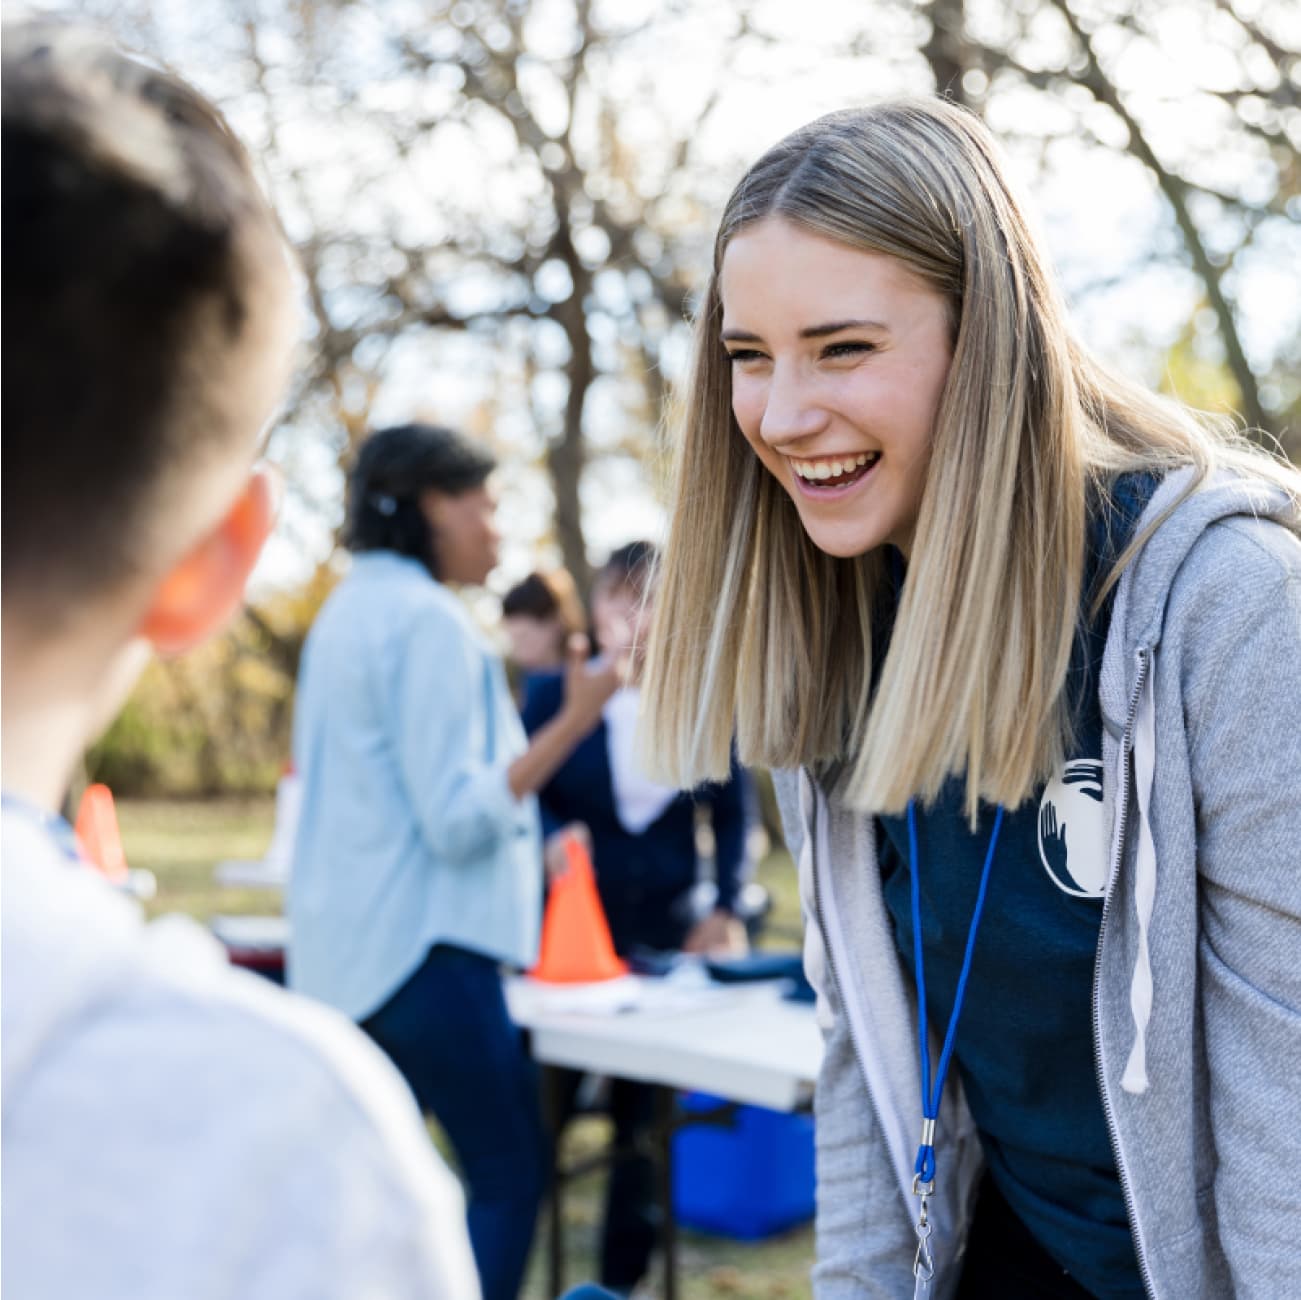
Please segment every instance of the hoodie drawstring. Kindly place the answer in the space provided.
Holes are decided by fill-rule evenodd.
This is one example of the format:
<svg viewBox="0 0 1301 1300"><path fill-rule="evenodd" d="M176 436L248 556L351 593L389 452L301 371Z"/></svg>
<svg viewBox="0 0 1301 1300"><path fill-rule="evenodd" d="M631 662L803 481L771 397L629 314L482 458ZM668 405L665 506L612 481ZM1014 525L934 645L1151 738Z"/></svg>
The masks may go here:
<svg viewBox="0 0 1301 1300"><path fill-rule="evenodd" d="M1154 673L1149 671L1144 682L1135 726L1133 750L1139 822L1134 900L1139 932L1137 953L1131 982L1130 1003L1135 1025L1134 1040L1121 1083L1125 1091L1134 1094L1146 1093L1149 1083L1146 1065L1146 1038L1153 1002L1153 983L1149 944L1149 932L1155 897L1157 863L1151 824L1151 806L1155 772L1155 740Z"/></svg>

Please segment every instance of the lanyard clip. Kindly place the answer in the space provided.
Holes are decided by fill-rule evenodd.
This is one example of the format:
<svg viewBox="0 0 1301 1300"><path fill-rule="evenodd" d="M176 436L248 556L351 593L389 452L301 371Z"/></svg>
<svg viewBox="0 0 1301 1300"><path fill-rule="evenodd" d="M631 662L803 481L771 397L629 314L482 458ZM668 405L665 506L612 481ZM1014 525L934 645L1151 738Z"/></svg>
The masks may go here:
<svg viewBox="0 0 1301 1300"><path fill-rule="evenodd" d="M914 1278L920 1287L929 1283L935 1272L934 1258L928 1241L934 1229L929 1220L928 1202L934 1191L934 1179L923 1181L921 1174L915 1174L912 1186L913 1193L919 1197L920 1204L918 1218L915 1228L918 1242L913 1268Z"/></svg>

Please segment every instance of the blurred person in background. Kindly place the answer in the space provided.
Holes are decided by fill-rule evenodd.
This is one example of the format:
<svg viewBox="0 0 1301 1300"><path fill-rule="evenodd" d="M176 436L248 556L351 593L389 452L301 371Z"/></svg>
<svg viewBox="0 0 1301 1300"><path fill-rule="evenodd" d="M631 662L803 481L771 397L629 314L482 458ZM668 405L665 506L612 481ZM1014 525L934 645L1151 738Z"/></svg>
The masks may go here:
<svg viewBox="0 0 1301 1300"><path fill-rule="evenodd" d="M457 1185L430 1148L420 1116L392 1065L344 1018L229 966L213 936L175 915L146 924L139 907L84 862L71 828L56 814L81 753L116 713L151 654L176 655L214 634L234 611L275 516L275 482L258 459L285 389L300 328L290 251L243 148L215 108L174 75L75 25L7 23L3 33L3 310L5 316L3 414L3 1011L3 1293L28 1300L175 1300L192 1297L475 1300L479 1293Z"/></svg>
<svg viewBox="0 0 1301 1300"><path fill-rule="evenodd" d="M653 584L656 556L654 544L638 540L616 550L594 578L591 603L599 663L630 656L631 678L608 699L595 726L538 790L542 821L549 838L564 828L578 824L589 833L598 886L617 950L625 954L635 946L670 951L732 953L745 950L745 931L734 910L747 867L746 835L755 818L750 778L735 763L729 779L688 792L655 783L644 775L636 748L640 699L640 664L654 601ZM695 827L698 809L702 809L714 835L716 905L704 919L693 918L688 900L700 876ZM563 677L553 672L531 678L523 707L524 726L532 736L551 724L563 705Z"/></svg>
<svg viewBox="0 0 1301 1300"><path fill-rule="evenodd" d="M688 792L658 784L644 775L637 754L640 660L654 599L655 547L641 540L617 549L595 577L592 592L592 620L601 661L631 655L631 679L607 700L598 723L538 790L543 823L549 834L548 871L564 870L559 836L566 829L575 830L590 842L598 888L617 950L624 956L636 948L738 956L747 950L745 927L734 911L747 866L746 839L755 814L750 777L735 763L729 779ZM612 1168L602 1235L600 1279L604 1286L627 1293L645 1274L657 1234L653 1163L640 1155L616 1161ZM653 1121L653 1090L630 1081L615 1079L610 1082L609 1105L619 1149L641 1149ZM528 732L539 736L563 707L563 681L557 673L530 677L522 715ZM693 892L700 875L697 845L697 814L703 810L714 838L715 903L701 919L693 915ZM578 1089L578 1075L567 1082L571 1093Z"/></svg>
<svg viewBox="0 0 1301 1300"><path fill-rule="evenodd" d="M546 1176L547 1156L534 1070L505 1006L499 968L532 966L539 943L542 845L535 794L591 730L625 671L620 659L587 664L585 642L573 649L552 718L526 740L500 661L453 588L482 585L498 562L492 456L476 442L445 428L413 423L375 432L361 446L349 479L347 544L354 554L351 570L325 604L306 641L295 718L295 761L303 783L303 803L289 895L290 986L328 1002L361 1024L398 1066L423 1108L437 1118L456 1151L468 1185L470 1236L487 1300L511 1300L519 1289Z"/></svg>
<svg viewBox="0 0 1301 1300"><path fill-rule="evenodd" d="M502 627L509 644L508 666L521 680L531 673L553 671L564 668L570 637L586 633L586 616L573 579L567 570L560 568L547 571L535 571L507 591L502 600Z"/></svg>

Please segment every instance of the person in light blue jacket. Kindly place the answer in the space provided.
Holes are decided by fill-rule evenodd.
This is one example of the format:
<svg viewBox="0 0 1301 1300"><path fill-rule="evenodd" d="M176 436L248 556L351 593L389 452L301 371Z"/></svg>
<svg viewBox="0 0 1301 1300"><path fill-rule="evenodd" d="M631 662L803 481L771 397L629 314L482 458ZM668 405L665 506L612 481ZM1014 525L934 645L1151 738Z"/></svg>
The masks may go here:
<svg viewBox="0 0 1301 1300"><path fill-rule="evenodd" d="M499 658L450 587L480 585L496 565L498 541L488 480L496 462L481 446L448 429L409 424L376 432L363 444L350 478L347 542L354 555L351 570L325 604L307 640L299 680L293 751L303 784L303 806L289 893L292 932L287 971L290 986L336 1007L361 1024L397 1065L423 1108L437 1118L453 1144L468 1182L470 1234L486 1300L509 1300L518 1292L545 1179L546 1147L533 1073L505 1006L498 969L533 964L540 933L542 854L535 792L591 729L621 678L621 666L587 667L584 644L572 647L564 705L552 723L527 742Z"/></svg>

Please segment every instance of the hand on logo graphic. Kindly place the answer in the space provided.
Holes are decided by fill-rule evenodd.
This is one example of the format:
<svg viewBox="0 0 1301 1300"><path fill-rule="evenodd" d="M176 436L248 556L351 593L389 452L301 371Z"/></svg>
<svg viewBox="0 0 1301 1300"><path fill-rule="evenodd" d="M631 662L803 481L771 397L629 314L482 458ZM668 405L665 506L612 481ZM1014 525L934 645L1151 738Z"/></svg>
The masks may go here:
<svg viewBox="0 0 1301 1300"><path fill-rule="evenodd" d="M1094 760L1081 760L1065 764L1062 780L1064 784L1078 786L1082 792L1099 803L1103 801L1103 792L1100 776L1100 764Z"/></svg>
<svg viewBox="0 0 1301 1300"><path fill-rule="evenodd" d="M1042 850L1048 865L1059 879L1070 880L1067 870L1067 857L1066 822L1058 826L1056 808L1052 801L1046 801L1041 809L1040 818L1040 835Z"/></svg>

